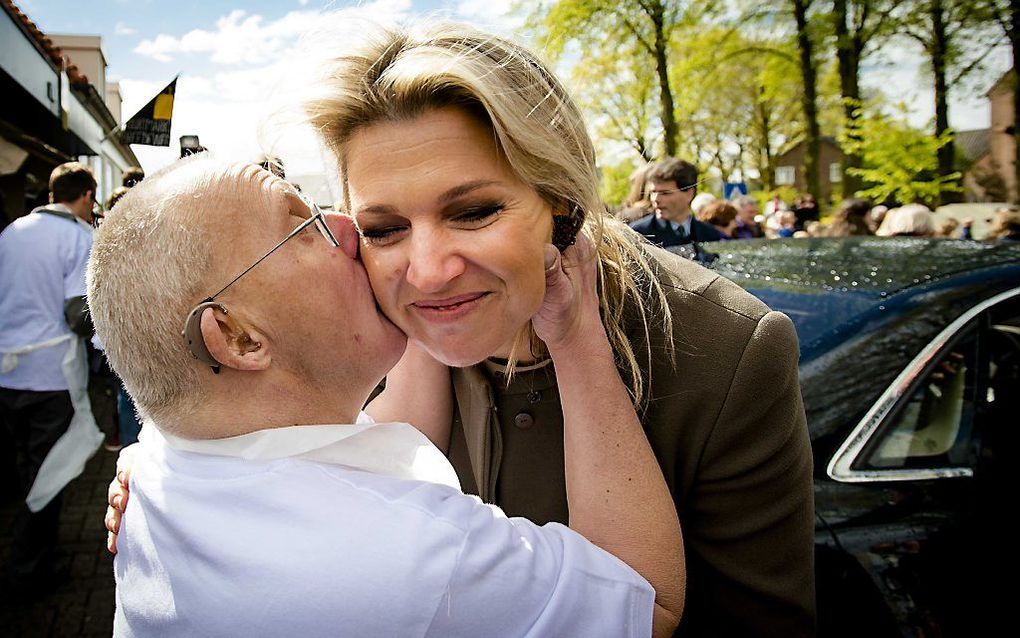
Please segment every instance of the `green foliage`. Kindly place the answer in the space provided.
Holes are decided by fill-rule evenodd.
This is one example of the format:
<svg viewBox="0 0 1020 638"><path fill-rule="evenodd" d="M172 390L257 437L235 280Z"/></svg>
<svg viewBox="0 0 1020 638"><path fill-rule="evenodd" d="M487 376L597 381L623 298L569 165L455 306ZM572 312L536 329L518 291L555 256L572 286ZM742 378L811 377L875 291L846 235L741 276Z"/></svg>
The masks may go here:
<svg viewBox="0 0 1020 638"><path fill-rule="evenodd" d="M620 163L604 168L602 188L607 201L616 205L626 193L625 178L632 163L661 157L665 147L663 102L654 49L657 22L665 38L668 84L673 100L672 116L677 125L676 153L723 180L739 176L766 189L773 188L775 157L804 138L803 81L789 0L773 3L745 0L534 0L516 0L517 11L526 14L525 30L543 53L558 63L558 70L581 107L601 155L609 151ZM891 118L870 118L846 131L831 2L811 2L807 17L817 65L817 116L822 136L836 135L844 144L858 140L868 157L854 174L865 178L864 196L933 199L931 195L957 190L958 175L936 180L935 150L947 144L948 135L934 141ZM893 29L931 45L924 25L930 0L847 0L849 36L866 59L881 63ZM965 31L981 46L970 46L968 38L956 37L949 52L949 80L979 76L990 43L985 35L995 32L991 11L976 11L977 0L943 0L953 25L978 25ZM883 91L863 87L861 96L869 113L882 107ZM1005 0L980 0L984 3L998 3L1005 11ZM624 146L632 152L625 159L619 156Z"/></svg>
<svg viewBox="0 0 1020 638"><path fill-rule="evenodd" d="M759 203L761 210L764 210L764 205L778 195L781 201L790 206L794 200L801 193L793 185L783 185L771 189L756 191L752 191L748 194L755 198Z"/></svg>
<svg viewBox="0 0 1020 638"><path fill-rule="evenodd" d="M617 164L600 166L601 177L600 190L603 201L613 210L619 209L629 193L630 187L629 179L636 167L635 163L631 161L625 161Z"/></svg>
<svg viewBox="0 0 1020 638"><path fill-rule="evenodd" d="M684 155L708 165L726 181L739 173L745 181L751 173L767 174L771 158L777 155L784 141L801 130L799 97L800 87L792 50L788 44L765 37L751 37L733 28L705 25L698 32L672 43L675 61L671 69L671 83L685 88L677 93L678 121L683 132L681 148Z"/></svg>
<svg viewBox="0 0 1020 638"><path fill-rule="evenodd" d="M662 91L657 74L656 34L660 32L665 43L682 40L679 34L692 33L704 16L714 11L714 4L689 0L548 0L531 5L524 27L534 38L543 52L554 60L561 61L580 51L584 60L572 66L569 84L580 105L587 113L597 136L603 140L625 142L646 160L656 156L668 145L664 134L667 120L675 122L677 108L665 109L662 103L663 95L675 96L676 90L670 82L667 92ZM678 58L668 45L664 58L667 65L673 65Z"/></svg>
<svg viewBox="0 0 1020 638"><path fill-rule="evenodd" d="M938 202L942 193L961 192L959 182L961 175L958 171L946 176L937 176L937 150L952 141L952 131L936 137L910 127L901 120L880 113L866 114L858 109L859 117L847 126L839 141L844 149L858 154L862 159L862 168L850 170L861 177L866 186L854 195L878 201L893 199L902 203L917 202ZM901 106L905 116L906 107Z"/></svg>

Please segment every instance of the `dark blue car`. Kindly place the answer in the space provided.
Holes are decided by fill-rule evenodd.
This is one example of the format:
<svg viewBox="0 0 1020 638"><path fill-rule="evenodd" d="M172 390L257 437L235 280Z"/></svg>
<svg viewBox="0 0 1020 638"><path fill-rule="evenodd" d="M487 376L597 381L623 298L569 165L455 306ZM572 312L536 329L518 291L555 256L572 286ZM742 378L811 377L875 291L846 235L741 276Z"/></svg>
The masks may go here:
<svg viewBox="0 0 1020 638"><path fill-rule="evenodd" d="M1014 553L1008 525L1015 500L1011 467L1020 420L1020 245L910 238L813 239L737 241L702 245L700 256L713 259L711 266L793 320L800 338L802 388L815 459L817 524L816 529L819 623L820 636L981 636L1001 632L1006 625ZM761 379L765 393L770 380Z"/></svg>

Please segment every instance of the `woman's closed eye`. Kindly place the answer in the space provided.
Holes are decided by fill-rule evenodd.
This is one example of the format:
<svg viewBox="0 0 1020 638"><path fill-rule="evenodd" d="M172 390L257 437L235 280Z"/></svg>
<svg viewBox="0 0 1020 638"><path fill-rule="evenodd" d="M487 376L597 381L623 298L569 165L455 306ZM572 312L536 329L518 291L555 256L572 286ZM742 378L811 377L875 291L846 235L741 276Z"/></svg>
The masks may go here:
<svg viewBox="0 0 1020 638"><path fill-rule="evenodd" d="M408 226L405 224L381 224L377 226L360 226L360 232L361 236L367 243L375 245L382 245L395 241L403 231L407 230Z"/></svg>
<svg viewBox="0 0 1020 638"><path fill-rule="evenodd" d="M454 223L477 227L483 226L494 221L496 217L506 206L501 203L491 203L463 208L451 217Z"/></svg>
<svg viewBox="0 0 1020 638"><path fill-rule="evenodd" d="M472 230L482 228L494 222L507 205L501 203L492 203L472 206L460 207L448 214L446 223L452 228ZM360 232L363 239L370 245L387 245L395 242L402 238L406 232L411 229L411 225L405 221L389 223L383 220L371 222L363 222L360 226Z"/></svg>

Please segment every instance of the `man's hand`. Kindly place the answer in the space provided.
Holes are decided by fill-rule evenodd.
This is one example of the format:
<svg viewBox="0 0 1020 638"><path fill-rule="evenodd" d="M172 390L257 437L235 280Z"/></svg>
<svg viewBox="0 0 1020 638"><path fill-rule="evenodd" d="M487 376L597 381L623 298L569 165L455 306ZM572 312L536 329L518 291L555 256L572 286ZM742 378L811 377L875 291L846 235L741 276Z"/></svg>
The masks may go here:
<svg viewBox="0 0 1020 638"><path fill-rule="evenodd" d="M113 554L117 554L117 536L123 514L126 508L129 495L129 484L131 472L134 465L134 456L135 450L134 445L129 445L123 449L118 457L116 477L112 480L108 489L108 506L104 520L105 525L108 531L107 546L108 551Z"/></svg>

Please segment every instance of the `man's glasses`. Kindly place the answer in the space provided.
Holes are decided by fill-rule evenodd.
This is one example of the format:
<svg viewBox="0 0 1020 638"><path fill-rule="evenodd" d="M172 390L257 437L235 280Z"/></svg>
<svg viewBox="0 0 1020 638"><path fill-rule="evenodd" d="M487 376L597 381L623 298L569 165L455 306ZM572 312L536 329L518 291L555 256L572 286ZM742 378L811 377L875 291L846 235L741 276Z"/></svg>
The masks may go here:
<svg viewBox="0 0 1020 638"><path fill-rule="evenodd" d="M214 300L281 247L288 241L313 224L319 232L334 249L340 245L325 221L323 213L314 202L307 198L302 196L303 200L309 208L311 216L299 225L278 243L214 294L206 298L190 312L186 320L182 334L186 345L196 359L211 366L214 372L218 374L220 365L208 351L201 333L200 318L205 309L211 307L219 307L225 314L227 310Z"/></svg>
<svg viewBox="0 0 1020 638"><path fill-rule="evenodd" d="M688 190L690 187L682 189L680 188L675 189L653 190L646 191L649 197L654 196L662 196L669 195L680 192L684 190Z"/></svg>
<svg viewBox="0 0 1020 638"><path fill-rule="evenodd" d="M690 190L709 180L709 177L705 177L696 182L688 185L673 189L668 189L658 190L650 189L646 191L646 196L650 197L654 195L658 196L671 195L675 193Z"/></svg>

